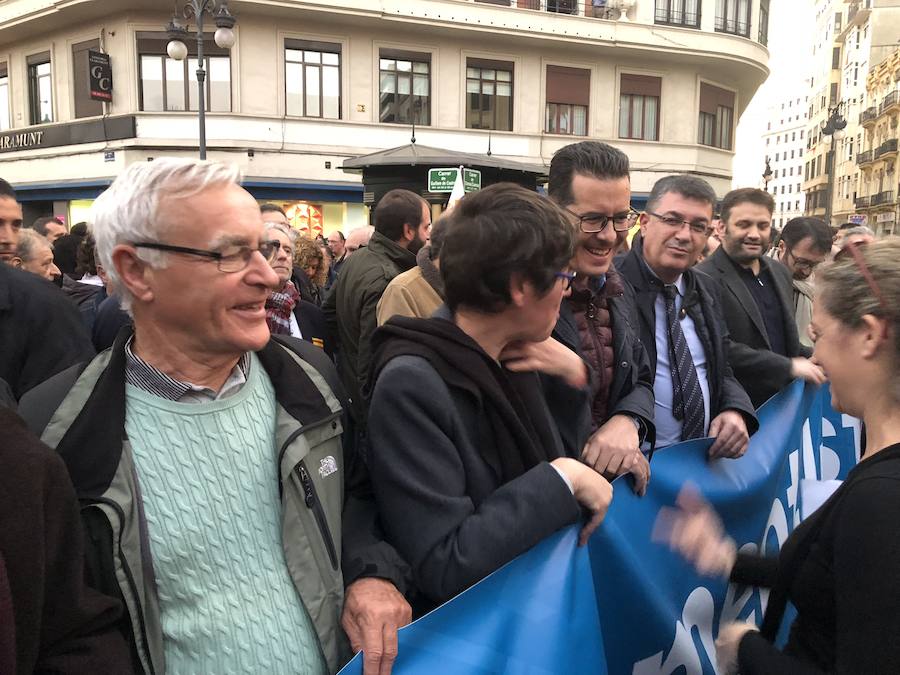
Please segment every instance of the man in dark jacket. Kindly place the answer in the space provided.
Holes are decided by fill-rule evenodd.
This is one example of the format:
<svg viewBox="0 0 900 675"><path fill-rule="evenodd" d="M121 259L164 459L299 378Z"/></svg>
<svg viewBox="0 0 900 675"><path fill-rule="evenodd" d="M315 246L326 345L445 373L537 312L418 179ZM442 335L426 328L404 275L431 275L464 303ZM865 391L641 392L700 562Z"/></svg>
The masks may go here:
<svg viewBox="0 0 900 675"><path fill-rule="evenodd" d="M735 375L749 395L754 406L759 407L797 377L818 385L827 379L821 368L809 360L812 350L800 343L793 312L791 273L780 263L764 255L769 248L774 199L766 192L752 187L730 191L723 199L721 209L723 245L697 268L715 279L721 287L723 311L732 341L729 359Z"/></svg>
<svg viewBox="0 0 900 675"><path fill-rule="evenodd" d="M584 461L609 477L630 473L635 477L635 490L642 494L649 479L649 463L640 450L643 441L653 445L655 435L653 423L653 379L646 353L635 333L636 318L624 295L624 285L612 265L613 257L637 217L630 206L629 158L619 150L601 142L584 141L566 146L557 152L551 161L548 191L552 199L565 210L577 231L575 249L571 267L577 275L570 296L563 301L554 337L583 355L592 368L592 433L581 455ZM550 396L551 406L553 401L565 399Z"/></svg>
<svg viewBox="0 0 900 675"><path fill-rule="evenodd" d="M62 460L28 431L22 419L7 408L0 406L0 577L0 671L5 675L40 673L94 674L95 673L132 673L126 644L115 626L122 615L121 604L89 588L83 582L83 544L78 502Z"/></svg>
<svg viewBox="0 0 900 675"><path fill-rule="evenodd" d="M693 438L712 436L716 439L710 450L710 457L741 457L749 444L749 434L759 426L750 399L734 377L728 361L728 333L722 312L718 286L707 275L692 268L708 237L716 201L715 192L707 182L694 176L668 176L656 182L651 191L645 212L640 217L642 237L618 264L619 271L629 284L639 316L640 337L649 357L654 376L656 443L660 448Z"/></svg>
<svg viewBox="0 0 900 675"><path fill-rule="evenodd" d="M337 280L323 307L330 333L338 338L339 355L337 361L342 381L351 398L354 414L364 434L367 406L365 402L371 365L371 338L377 326L377 305L385 289L392 279L416 265L416 254L428 240L431 221L429 205L420 197L409 190L395 189L382 196L374 212L374 233L367 246L359 250L347 259Z"/></svg>

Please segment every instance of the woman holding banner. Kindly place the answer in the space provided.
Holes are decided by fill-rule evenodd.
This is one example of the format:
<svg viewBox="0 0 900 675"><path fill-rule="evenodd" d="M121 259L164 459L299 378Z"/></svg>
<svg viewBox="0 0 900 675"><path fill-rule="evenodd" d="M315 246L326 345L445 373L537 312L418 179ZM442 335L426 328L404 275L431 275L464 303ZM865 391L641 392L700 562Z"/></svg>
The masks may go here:
<svg viewBox="0 0 900 675"><path fill-rule="evenodd" d="M815 343L814 357L830 379L833 408L864 420L867 432L867 453L832 496L793 531L776 560L737 554L734 542L723 535L722 525L714 511L694 493L684 490L678 499L680 508L670 523L669 544L693 562L701 573L727 575L732 582L772 588L761 628L743 622L721 627L716 647L720 674L827 673L900 673L900 514L900 307L900 239L891 239L863 246L848 245L846 253L819 272L810 335ZM788 600L798 611L783 651L773 645Z"/></svg>
<svg viewBox="0 0 900 675"><path fill-rule="evenodd" d="M370 408L368 461L380 517L390 543L410 562L420 597L416 609L419 614L456 595L562 527L578 521L583 507L591 515L582 532L582 544L600 523L612 498L612 487L601 475L575 458L580 448L566 448L555 423L584 427L582 443L589 431L588 380L585 363L567 348L548 338L558 318L560 303L573 275L565 271L572 254L574 231L565 216L551 202L517 185L497 184L463 198L455 208L440 255L446 303L431 319L393 317L376 333L373 342L375 384ZM567 421L551 418L537 373L512 370L541 371L563 377L572 385Z"/></svg>

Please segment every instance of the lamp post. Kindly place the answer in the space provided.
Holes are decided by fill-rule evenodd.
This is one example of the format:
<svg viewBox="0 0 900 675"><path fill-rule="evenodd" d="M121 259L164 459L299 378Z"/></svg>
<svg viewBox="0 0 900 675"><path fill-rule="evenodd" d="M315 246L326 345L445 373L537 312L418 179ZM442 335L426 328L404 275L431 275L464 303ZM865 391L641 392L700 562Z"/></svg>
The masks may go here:
<svg viewBox="0 0 900 675"><path fill-rule="evenodd" d="M181 15L187 20L193 16L196 20L196 34L198 66L196 72L198 88L199 134L199 153L201 161L206 159L206 94L205 89L206 73L203 49L203 30L205 15L212 17L217 27L214 37L216 45L224 49L230 49L234 46L235 38L233 30L236 20L230 13L227 7L227 0L185 0ZM189 32L176 13L166 28L168 36L167 53L170 58L181 61L188 57L188 47L184 44Z"/></svg>
<svg viewBox="0 0 900 675"><path fill-rule="evenodd" d="M767 193L768 189L768 185L773 176L773 173L770 166L770 160L768 156L766 156L765 159L764 171L762 176L764 183L764 189Z"/></svg>
<svg viewBox="0 0 900 675"><path fill-rule="evenodd" d="M829 109L829 118L821 125L822 140L829 148L826 154L826 164L827 178L826 189L825 220L826 224L831 225L831 221L833 206L834 166L835 145L832 140L841 141L846 135L845 129L848 123L841 114L840 109L844 105L840 102L833 107Z"/></svg>

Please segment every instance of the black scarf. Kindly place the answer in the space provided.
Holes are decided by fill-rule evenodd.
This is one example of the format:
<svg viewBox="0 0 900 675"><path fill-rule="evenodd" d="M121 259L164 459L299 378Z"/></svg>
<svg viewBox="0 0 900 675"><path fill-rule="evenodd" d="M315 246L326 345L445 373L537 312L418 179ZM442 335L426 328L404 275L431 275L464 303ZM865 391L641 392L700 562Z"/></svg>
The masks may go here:
<svg viewBox="0 0 900 675"><path fill-rule="evenodd" d="M393 358L403 355L413 355L426 359L451 389L463 391L474 399L483 418L479 428L479 445L483 458L503 485L539 464L564 455L561 440L548 411L537 373L515 373L506 370L484 352L478 344L451 321L439 318L421 319L396 316L374 333L372 344L374 357L371 382L375 382L382 368Z"/></svg>

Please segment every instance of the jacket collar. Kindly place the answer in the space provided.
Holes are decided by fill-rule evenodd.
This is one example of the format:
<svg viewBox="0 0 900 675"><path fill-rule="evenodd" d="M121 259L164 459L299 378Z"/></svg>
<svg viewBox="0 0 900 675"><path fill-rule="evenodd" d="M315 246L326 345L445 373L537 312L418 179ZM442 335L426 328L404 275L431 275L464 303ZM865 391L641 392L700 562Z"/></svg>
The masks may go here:
<svg viewBox="0 0 900 675"><path fill-rule="evenodd" d="M416 263L416 256L407 249L402 247L382 234L376 231L372 236L367 247L372 253L387 257L392 262L403 271L411 269Z"/></svg>
<svg viewBox="0 0 900 675"><path fill-rule="evenodd" d="M769 345L769 339L760 310L740 276L737 264L726 253L723 245L718 248L710 258L711 263L721 272L724 284L727 290L735 296L739 304L747 314L767 345ZM760 259L760 274L769 269L772 261L763 255Z"/></svg>
<svg viewBox="0 0 900 675"><path fill-rule="evenodd" d="M91 363L73 387L85 386L91 389L85 403L77 413L56 448L66 463L80 497L100 497L112 482L121 461L123 447L126 409L125 386L126 355L124 346L133 334L132 326L126 326L119 333L111 349L94 359L103 369L97 374ZM303 426L313 424L332 415L333 411L319 389L304 370L288 352L290 342L273 338L256 354L272 383L278 403Z"/></svg>

